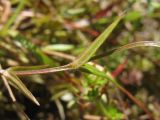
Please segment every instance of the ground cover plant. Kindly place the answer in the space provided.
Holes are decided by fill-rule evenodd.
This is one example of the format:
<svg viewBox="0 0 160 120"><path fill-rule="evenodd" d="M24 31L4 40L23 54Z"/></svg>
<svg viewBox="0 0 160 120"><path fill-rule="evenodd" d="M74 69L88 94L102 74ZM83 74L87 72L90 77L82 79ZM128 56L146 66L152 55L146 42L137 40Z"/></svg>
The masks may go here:
<svg viewBox="0 0 160 120"><path fill-rule="evenodd" d="M88 0L84 1L74 0L58 0L60 1L42 0L33 1L25 0L2 0L0 3L1 16L0 31L0 74L1 78L0 101L1 108L0 113L3 119L43 119L47 120L58 119L74 119L96 120L105 119L109 120L134 119L139 119L143 120L154 119L158 120L160 116L159 93L160 84L159 79L159 61L160 57L158 53L160 45L159 38L160 25L159 21L160 13L160 4L158 0L152 1L148 0L144 1L133 0L125 1Z"/></svg>

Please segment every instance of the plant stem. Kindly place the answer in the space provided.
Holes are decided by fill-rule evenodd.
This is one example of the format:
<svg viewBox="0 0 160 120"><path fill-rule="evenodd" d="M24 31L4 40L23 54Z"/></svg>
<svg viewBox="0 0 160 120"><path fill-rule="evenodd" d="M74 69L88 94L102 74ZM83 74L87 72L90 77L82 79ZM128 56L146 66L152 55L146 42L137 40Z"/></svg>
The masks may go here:
<svg viewBox="0 0 160 120"><path fill-rule="evenodd" d="M68 65L60 66L61 67L48 68L37 70L33 70L19 71L17 71L13 72L17 75L27 75L40 74L45 74L57 72L69 70L75 69L73 67L72 69L72 64L66 64Z"/></svg>
<svg viewBox="0 0 160 120"><path fill-rule="evenodd" d="M151 120L154 120L153 116L150 111L146 108L142 102L137 99L129 92L124 88L113 78L112 77L108 72L106 76L108 80L109 79L117 88L128 96L133 102L137 104L137 106L141 108L143 111L147 113Z"/></svg>

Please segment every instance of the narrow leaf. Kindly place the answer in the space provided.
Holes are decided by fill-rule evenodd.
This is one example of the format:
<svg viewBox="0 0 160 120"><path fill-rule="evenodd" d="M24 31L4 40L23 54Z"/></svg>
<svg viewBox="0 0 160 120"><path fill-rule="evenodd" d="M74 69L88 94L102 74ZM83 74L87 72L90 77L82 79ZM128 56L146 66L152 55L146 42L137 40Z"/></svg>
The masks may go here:
<svg viewBox="0 0 160 120"><path fill-rule="evenodd" d="M17 86L18 90L19 90L27 97L32 101L39 106L40 105L38 101L36 99L32 94L22 82L14 73L14 72L7 70L9 71L5 71L3 74L9 81L10 79L10 83L11 82L15 85Z"/></svg>
<svg viewBox="0 0 160 120"><path fill-rule="evenodd" d="M114 49L113 51L116 52L120 51L134 48L139 47L149 46L150 47L160 47L160 42L154 41L138 41L140 42L136 42L130 43L128 44Z"/></svg>
<svg viewBox="0 0 160 120"><path fill-rule="evenodd" d="M93 74L101 77L106 77L106 73L97 69L97 68L89 64L86 64L82 66L82 70L84 69L84 70L86 70L86 72L92 73ZM84 72L85 72L85 71Z"/></svg>
<svg viewBox="0 0 160 120"><path fill-rule="evenodd" d="M104 32L97 38L96 39L85 51L84 49L84 51L75 61L74 60L72 64L73 66L73 67L77 68L81 66L87 62L88 62L88 61L98 49L104 42L108 37L120 21L122 18L122 16L119 16L109 27L108 26L106 30L104 30Z"/></svg>
<svg viewBox="0 0 160 120"><path fill-rule="evenodd" d="M77 68L81 66L85 63L91 58L91 60L106 56L106 55L110 54L114 52L116 52L133 48L138 47L149 46L156 47L160 47L160 42L154 41L141 41L128 44L114 49L106 53L103 53L103 54L92 57L92 56L104 41L106 36L107 37L108 37L108 36L114 28L118 23L120 21L121 17L118 17L117 20L116 20L101 34L91 45L87 50L86 48L86 51L79 56L81 57L79 57L74 61L66 65L53 68L49 68L38 70L34 70L18 71L14 72L18 75L22 75L39 74L44 74L54 72L69 70ZM106 32L106 35L105 34Z"/></svg>
<svg viewBox="0 0 160 120"><path fill-rule="evenodd" d="M75 47L73 45L69 44L54 44L52 45L48 45L44 47L41 48L43 52L44 51L66 51L71 50Z"/></svg>
<svg viewBox="0 0 160 120"><path fill-rule="evenodd" d="M89 60L93 60L104 57L108 55L115 53L113 52L118 52L126 50L131 49L138 47L147 47L145 46L152 47L160 47L160 42L158 41L138 41L140 42L135 42L124 45L113 49L107 52L94 56Z"/></svg>
<svg viewBox="0 0 160 120"><path fill-rule="evenodd" d="M72 62L66 65L52 68L48 68L39 70L32 70L20 71L16 71L14 72L18 75L23 75L38 74L44 74L54 72L69 70L75 69L80 67L84 64L89 61L89 60L98 49L103 43L111 33L120 21L121 20L123 16L119 16L103 33L97 38L96 39L90 46L90 47L85 50L79 57Z"/></svg>

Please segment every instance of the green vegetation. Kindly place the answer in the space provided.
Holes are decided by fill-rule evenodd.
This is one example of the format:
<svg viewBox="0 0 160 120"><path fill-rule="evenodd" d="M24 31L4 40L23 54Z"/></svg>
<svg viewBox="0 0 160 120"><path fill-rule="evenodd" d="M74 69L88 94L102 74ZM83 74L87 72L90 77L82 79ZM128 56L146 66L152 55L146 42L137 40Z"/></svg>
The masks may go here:
<svg viewBox="0 0 160 120"><path fill-rule="evenodd" d="M127 2L123 1L88 0L84 1L74 0L61 0L57 1L45 0L34 1L24 0L0 1L1 18L0 27L0 77L1 75L0 104L1 108L0 113L3 119L47 119L45 120L54 119L77 119L94 120L107 119L112 120L131 119L140 119L144 120L151 119L159 119L160 100L158 92L160 88L158 71L159 67L159 62L160 57L158 53L160 45L159 39L160 37L159 32L160 26L159 22L160 16L160 5L158 1L141 1L131 0Z"/></svg>

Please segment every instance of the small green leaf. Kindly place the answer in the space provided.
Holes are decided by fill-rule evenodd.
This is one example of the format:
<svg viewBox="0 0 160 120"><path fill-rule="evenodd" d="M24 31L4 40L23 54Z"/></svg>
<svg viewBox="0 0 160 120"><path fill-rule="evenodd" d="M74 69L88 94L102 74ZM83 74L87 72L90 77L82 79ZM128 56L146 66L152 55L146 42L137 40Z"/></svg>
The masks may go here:
<svg viewBox="0 0 160 120"><path fill-rule="evenodd" d="M110 105L106 105L106 107L102 102L98 102L99 104L98 103L99 107L103 113L108 119L113 120L119 120L124 118L124 115L117 110L116 107Z"/></svg>
<svg viewBox="0 0 160 120"><path fill-rule="evenodd" d="M46 55L39 49L37 48L35 52L42 62L46 65L55 66L55 64L53 60Z"/></svg>
<svg viewBox="0 0 160 120"><path fill-rule="evenodd" d="M86 64L81 67L85 70L87 71L85 72L89 72L95 75L103 77L107 77L106 76L105 72L99 70L95 67L89 64Z"/></svg>
<svg viewBox="0 0 160 120"><path fill-rule="evenodd" d="M153 7L157 9L160 8L160 3L156 2L151 2L151 4Z"/></svg>
<svg viewBox="0 0 160 120"><path fill-rule="evenodd" d="M66 51L71 50L75 47L73 45L67 44L56 44L52 45L48 45L42 48L42 50L47 51L53 50L54 51Z"/></svg>
<svg viewBox="0 0 160 120"><path fill-rule="evenodd" d="M88 91L88 95L87 95L90 100L94 100L99 94L98 88L93 88L92 90Z"/></svg>
<svg viewBox="0 0 160 120"><path fill-rule="evenodd" d="M102 34L98 36L94 42L81 54L80 55L76 60L72 62L72 66L76 68L78 68L87 62L88 62L88 61L95 53L98 49L104 42L115 28L122 18L124 16L119 16L110 26L106 28Z"/></svg>
<svg viewBox="0 0 160 120"><path fill-rule="evenodd" d="M128 21L134 21L142 17L141 13L137 11L133 11L128 13L127 13L125 17L125 20Z"/></svg>
<svg viewBox="0 0 160 120"><path fill-rule="evenodd" d="M72 15L79 14L85 12L85 9L83 8L77 8L75 9L76 8L67 10L67 13Z"/></svg>

